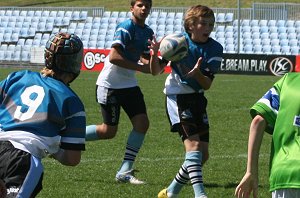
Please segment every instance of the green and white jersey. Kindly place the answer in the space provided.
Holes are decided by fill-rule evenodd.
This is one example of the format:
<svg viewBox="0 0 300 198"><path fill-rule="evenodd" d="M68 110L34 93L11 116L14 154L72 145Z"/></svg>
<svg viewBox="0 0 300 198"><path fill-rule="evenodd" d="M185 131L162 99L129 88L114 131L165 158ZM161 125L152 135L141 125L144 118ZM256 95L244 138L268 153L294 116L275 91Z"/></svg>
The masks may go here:
<svg viewBox="0 0 300 198"><path fill-rule="evenodd" d="M286 188L300 188L300 73L287 73L278 81L274 85L262 98L255 103L250 112L252 116L259 114L263 116L268 123L266 131L272 135L272 139L270 165L270 191Z"/></svg>

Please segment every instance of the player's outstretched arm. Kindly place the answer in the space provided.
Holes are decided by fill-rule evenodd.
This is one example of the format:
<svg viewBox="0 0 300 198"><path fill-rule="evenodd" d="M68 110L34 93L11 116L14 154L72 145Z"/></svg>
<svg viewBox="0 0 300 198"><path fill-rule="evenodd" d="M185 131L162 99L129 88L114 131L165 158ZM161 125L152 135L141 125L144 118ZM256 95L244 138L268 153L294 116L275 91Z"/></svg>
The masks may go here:
<svg viewBox="0 0 300 198"><path fill-rule="evenodd" d="M267 124L264 118L260 115L256 115L253 119L251 123L250 128L248 144L248 153L247 166L247 170L243 178L240 183L237 187L235 191L235 196L239 198L246 198L250 197L251 193L253 193L253 198L257 198L258 190L258 182L259 184L258 175L258 166L259 152L265 128L266 128Z"/></svg>

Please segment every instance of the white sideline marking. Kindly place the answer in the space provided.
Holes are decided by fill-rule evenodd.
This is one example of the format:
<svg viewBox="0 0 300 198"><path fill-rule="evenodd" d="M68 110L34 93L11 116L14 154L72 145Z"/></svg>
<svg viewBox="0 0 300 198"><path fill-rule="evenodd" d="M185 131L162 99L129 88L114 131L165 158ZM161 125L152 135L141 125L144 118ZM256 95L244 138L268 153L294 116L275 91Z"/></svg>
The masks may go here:
<svg viewBox="0 0 300 198"><path fill-rule="evenodd" d="M164 161L174 161L183 160L183 157L172 157L158 158L154 158L156 159L150 158L138 157L137 161L155 162ZM213 159L247 159L247 154L240 154L238 155L220 155L210 156L210 160ZM109 158L101 159L101 157L97 158L85 159L83 159L82 158L80 163L101 162L114 162L119 161L122 159L116 158ZM270 155L267 153L264 153L260 154L259 158L269 158ZM54 162L53 159L46 158L45 160L48 162L50 162L50 160Z"/></svg>

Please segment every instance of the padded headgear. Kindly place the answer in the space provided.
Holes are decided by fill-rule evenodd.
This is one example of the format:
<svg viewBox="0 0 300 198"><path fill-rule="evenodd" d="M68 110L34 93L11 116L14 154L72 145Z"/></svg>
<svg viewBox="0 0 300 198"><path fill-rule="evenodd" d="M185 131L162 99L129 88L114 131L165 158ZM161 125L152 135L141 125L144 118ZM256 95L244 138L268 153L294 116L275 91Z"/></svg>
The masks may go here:
<svg viewBox="0 0 300 198"><path fill-rule="evenodd" d="M55 71L62 72L72 73L76 75L79 75L81 67L83 56L83 43L77 35L73 34L65 33L61 32L54 35L47 41L44 55L45 59L45 65L46 67Z"/></svg>

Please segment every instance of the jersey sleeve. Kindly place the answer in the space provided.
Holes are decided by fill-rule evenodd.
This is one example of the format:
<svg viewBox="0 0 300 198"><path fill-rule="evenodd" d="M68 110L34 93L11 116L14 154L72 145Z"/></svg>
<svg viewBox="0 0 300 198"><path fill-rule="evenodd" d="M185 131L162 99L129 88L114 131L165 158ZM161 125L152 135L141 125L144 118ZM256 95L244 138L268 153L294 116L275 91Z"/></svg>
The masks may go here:
<svg viewBox="0 0 300 198"><path fill-rule="evenodd" d="M118 25L114 34L113 43L112 41L112 46L117 45L119 44L122 48L122 50L125 50L125 48L132 38L131 31L129 27L129 26L124 23L123 23L119 25Z"/></svg>
<svg viewBox="0 0 300 198"><path fill-rule="evenodd" d="M223 49L222 45L217 42L216 42L214 47L211 49L209 50L213 50L212 54L207 61L207 65L203 68L203 74L211 78L213 75L219 72L220 66L222 61L223 53Z"/></svg>
<svg viewBox="0 0 300 198"><path fill-rule="evenodd" d="M264 118L267 122L267 127L265 131L270 134L273 134L273 132L276 120L280 106L280 93L283 81L284 81L285 77L284 77L277 81L272 88L265 93L263 97L256 102L252 107L250 111L251 116L254 117L257 115L260 115L264 117Z"/></svg>
<svg viewBox="0 0 300 198"><path fill-rule="evenodd" d="M61 143L60 147L64 149L73 150L85 150L85 134L86 120L86 116L83 104L82 103L78 98L74 96L67 101L66 102L66 108L65 113L67 114L65 122L66 125L61 134Z"/></svg>

